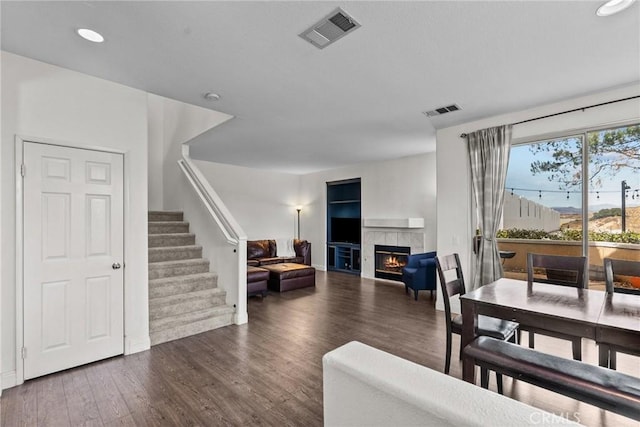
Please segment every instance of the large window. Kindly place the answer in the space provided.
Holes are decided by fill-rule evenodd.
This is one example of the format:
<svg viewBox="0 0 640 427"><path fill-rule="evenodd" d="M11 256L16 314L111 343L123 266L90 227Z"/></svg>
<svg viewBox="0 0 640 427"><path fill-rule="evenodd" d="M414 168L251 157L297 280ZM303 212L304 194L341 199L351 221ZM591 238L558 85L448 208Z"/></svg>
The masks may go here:
<svg viewBox="0 0 640 427"><path fill-rule="evenodd" d="M578 134L512 146L506 184L505 203L502 228L498 234L500 250L515 252L516 256L505 260L504 267L506 277L523 278L526 270L526 252L574 255L589 255L590 287L603 288L603 257L640 260L640 125L634 125L610 129L588 131Z"/></svg>

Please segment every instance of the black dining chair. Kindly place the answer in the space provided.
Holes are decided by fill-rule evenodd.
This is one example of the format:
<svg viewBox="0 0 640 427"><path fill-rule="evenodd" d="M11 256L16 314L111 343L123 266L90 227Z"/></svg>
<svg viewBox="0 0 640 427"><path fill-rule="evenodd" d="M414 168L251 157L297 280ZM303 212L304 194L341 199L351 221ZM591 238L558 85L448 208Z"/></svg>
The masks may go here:
<svg viewBox="0 0 640 427"><path fill-rule="evenodd" d="M528 253L527 258L527 279L529 286L534 282L581 288L586 288L587 284L585 272L588 272L587 263L587 257L583 256L574 256L548 255ZM527 331L529 335L529 348L534 348L535 340L535 333L565 340L572 342L572 351L574 360L581 360L581 347L582 339L571 335L545 330L545 329L528 325L520 328L521 331Z"/></svg>
<svg viewBox="0 0 640 427"><path fill-rule="evenodd" d="M618 281L614 280L621 276L640 281L640 261L625 260L606 258L604 260L605 284L607 294L620 293L638 295L640 298L640 288L621 286L624 280ZM598 342L597 344L604 350L608 352L608 368L615 370L617 363L617 352L622 352L640 357L640 352L636 352L625 349L615 347L608 344Z"/></svg>
<svg viewBox="0 0 640 427"><path fill-rule="evenodd" d="M450 299L456 295L462 295L466 293L466 289L459 257L457 253L449 255L436 257L436 266L442 291L445 310L446 329L447 333L445 367L444 371L447 375L450 370L451 353L452 345L452 334L462 335L462 328L463 322L462 315L452 315ZM516 343L517 337L518 323L513 322L487 316L479 315L478 319L477 334L503 340L508 340ZM482 384L485 389L488 384L488 372L482 371ZM502 379L500 374L497 374L498 392L502 395ZM455 277L451 280L446 280L447 273L455 270ZM460 350L460 357L462 354L462 347Z"/></svg>

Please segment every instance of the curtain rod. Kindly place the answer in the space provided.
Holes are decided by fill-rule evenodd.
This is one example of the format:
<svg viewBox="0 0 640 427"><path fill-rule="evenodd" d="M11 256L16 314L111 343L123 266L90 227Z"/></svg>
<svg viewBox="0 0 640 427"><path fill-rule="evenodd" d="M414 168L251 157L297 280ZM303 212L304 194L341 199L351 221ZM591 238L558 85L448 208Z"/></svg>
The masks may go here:
<svg viewBox="0 0 640 427"><path fill-rule="evenodd" d="M601 103L573 109L561 112L551 114L521 121L513 123L511 125L516 125L552 117L574 112L581 111L592 108L606 105L633 99L640 98L640 94L635 96L633 96L616 100L609 101ZM459 136L463 138L467 137L467 133L463 133Z"/></svg>

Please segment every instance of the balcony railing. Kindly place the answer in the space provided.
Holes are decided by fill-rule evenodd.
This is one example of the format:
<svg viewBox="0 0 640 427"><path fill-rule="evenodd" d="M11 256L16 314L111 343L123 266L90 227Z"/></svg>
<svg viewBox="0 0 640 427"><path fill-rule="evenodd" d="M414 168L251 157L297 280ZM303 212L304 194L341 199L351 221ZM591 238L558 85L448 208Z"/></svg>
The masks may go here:
<svg viewBox="0 0 640 427"><path fill-rule="evenodd" d="M578 256L582 255L582 241L574 241L542 240L532 239L498 239L498 247L500 251L510 251L515 252L515 257L503 260L503 267L506 277L522 279L526 279L527 259L527 253L531 253ZM588 245L589 275L589 287L596 289L604 289L604 275L603 262L604 258L613 258L640 261L640 245L636 244L607 242L594 242L590 241Z"/></svg>

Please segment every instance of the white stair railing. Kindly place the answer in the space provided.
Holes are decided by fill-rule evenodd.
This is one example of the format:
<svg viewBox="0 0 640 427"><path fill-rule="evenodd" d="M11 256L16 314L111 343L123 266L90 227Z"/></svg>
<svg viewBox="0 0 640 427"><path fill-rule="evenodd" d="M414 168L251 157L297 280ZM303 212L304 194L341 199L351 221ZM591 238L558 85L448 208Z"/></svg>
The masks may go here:
<svg viewBox="0 0 640 427"><path fill-rule="evenodd" d="M246 298L246 246L247 236L208 181L189 156L189 146L185 144L182 147L182 157L177 163L203 205L224 236L227 243L234 246L236 256L233 263L237 262L237 268L232 268L228 277L219 277L224 284L227 291L228 301L236 306L235 324L247 323ZM228 285L237 284L229 290ZM224 273L219 271L219 275Z"/></svg>

